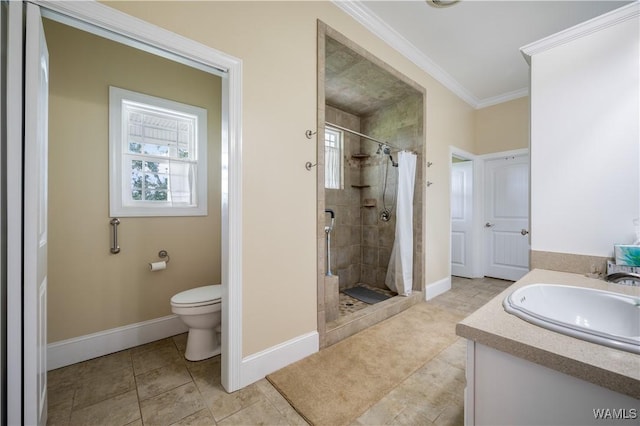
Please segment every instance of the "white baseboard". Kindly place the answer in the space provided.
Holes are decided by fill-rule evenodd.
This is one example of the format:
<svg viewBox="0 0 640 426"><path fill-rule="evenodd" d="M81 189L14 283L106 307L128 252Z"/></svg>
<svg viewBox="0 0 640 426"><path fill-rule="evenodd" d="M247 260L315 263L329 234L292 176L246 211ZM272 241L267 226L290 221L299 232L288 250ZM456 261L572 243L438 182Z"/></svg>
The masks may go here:
<svg viewBox="0 0 640 426"><path fill-rule="evenodd" d="M308 356L319 351L319 334L315 331L297 337L247 357L242 360L241 371L241 388L262 379L267 375Z"/></svg>
<svg viewBox="0 0 640 426"><path fill-rule="evenodd" d="M47 348L47 369L51 370L84 361L186 332L189 330L176 314L164 317L99 332L49 344ZM240 387L244 387L263 378L267 375L316 352L319 350L319 336L316 330L277 345L242 359Z"/></svg>
<svg viewBox="0 0 640 426"><path fill-rule="evenodd" d="M108 330L52 343L47 345L47 369L51 370L101 356L172 336L186 332L189 330L177 315L172 315Z"/></svg>
<svg viewBox="0 0 640 426"><path fill-rule="evenodd" d="M450 276L435 282L427 285L425 291L425 300L430 300L439 295L442 294L451 289L451 278Z"/></svg>

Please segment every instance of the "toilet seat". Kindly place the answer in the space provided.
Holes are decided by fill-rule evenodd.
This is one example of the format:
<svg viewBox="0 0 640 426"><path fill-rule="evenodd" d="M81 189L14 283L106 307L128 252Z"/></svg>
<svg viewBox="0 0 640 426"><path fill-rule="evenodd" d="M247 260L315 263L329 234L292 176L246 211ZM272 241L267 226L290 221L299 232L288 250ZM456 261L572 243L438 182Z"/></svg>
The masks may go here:
<svg viewBox="0 0 640 426"><path fill-rule="evenodd" d="M222 292L221 285L211 285L194 288L178 293L171 298L171 305L175 307L186 308L207 306L221 303L221 294Z"/></svg>

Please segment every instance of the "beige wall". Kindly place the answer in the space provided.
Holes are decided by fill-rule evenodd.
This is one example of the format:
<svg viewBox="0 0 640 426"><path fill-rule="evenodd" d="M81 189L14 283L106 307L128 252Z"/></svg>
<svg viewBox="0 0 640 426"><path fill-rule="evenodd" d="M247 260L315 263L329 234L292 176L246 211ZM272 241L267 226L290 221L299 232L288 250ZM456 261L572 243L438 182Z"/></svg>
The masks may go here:
<svg viewBox="0 0 640 426"><path fill-rule="evenodd" d="M220 78L71 28L45 19L45 29L50 55L49 242L48 341L53 342L160 317L171 314L169 299L177 292L200 285L220 282L220 110L221 82ZM110 240L108 178L108 85L116 86L206 108L208 112L208 217L121 218L119 236L120 254L110 254ZM167 250L171 259L167 270L150 273L147 263L157 261L160 249Z"/></svg>
<svg viewBox="0 0 640 426"><path fill-rule="evenodd" d="M435 182L424 194L426 209L426 284L449 277L449 261L449 145L453 144L472 153L474 144L474 110L389 46L354 21L330 2L170 2L109 2L110 6L239 58L243 60L243 299L243 354L249 355L317 329L316 278L316 174L303 168L306 161L315 162L316 142L305 139L304 131L317 128L316 105L316 47L317 19L321 20L427 89L425 159L434 163L426 171L428 180Z"/></svg>
<svg viewBox="0 0 640 426"><path fill-rule="evenodd" d="M525 149L529 147L529 97L523 97L514 100L477 110L476 115L475 144L475 148L473 152L478 155L517 149Z"/></svg>

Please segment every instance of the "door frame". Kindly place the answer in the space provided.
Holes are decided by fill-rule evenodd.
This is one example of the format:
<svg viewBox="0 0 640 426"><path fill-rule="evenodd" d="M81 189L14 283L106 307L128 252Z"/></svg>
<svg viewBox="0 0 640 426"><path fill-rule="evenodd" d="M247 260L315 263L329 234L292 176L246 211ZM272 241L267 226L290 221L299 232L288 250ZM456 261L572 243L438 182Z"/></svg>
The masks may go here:
<svg viewBox="0 0 640 426"><path fill-rule="evenodd" d="M472 250L472 259L470 260L472 277L482 277L484 272L483 267L484 258L483 256L481 226L482 216L481 212L484 207L483 188L483 167L484 161L478 156L461 149L454 146L450 146L449 153L449 195L451 192L451 186L452 182L451 178L453 170L452 163L452 158L454 157L470 161L472 162L473 171L472 194L473 192L472 205L472 230L469 234ZM451 249L452 243L451 239L452 225L451 218L449 218L449 246ZM449 274L451 277L451 250L449 250Z"/></svg>
<svg viewBox="0 0 640 426"><path fill-rule="evenodd" d="M450 146L449 151L449 194L451 191L452 157L473 161L473 214L473 230L470 235L472 239L472 273L474 278L481 278L485 276L486 271L484 247L485 247L485 234L483 231L484 210L486 201L485 188L485 162L502 157L530 155L530 150L525 148L498 152L478 155L470 153L454 146ZM451 231L452 229L451 220L449 220L449 246L451 249ZM449 249L449 265L451 264L451 254ZM449 274L451 277L451 267L449 266Z"/></svg>
<svg viewBox="0 0 640 426"><path fill-rule="evenodd" d="M527 147L526 148L518 149L485 154L477 156L481 163L482 170L481 185L478 192L482 193L482 210L478 211L478 217L477 230L479 234L479 244L478 249L482 256L480 268L482 277L484 277L487 271L487 267L484 254L486 245L486 240L488 237L483 231L484 216L485 216L484 208L487 201L485 187L485 165L487 161L489 161L505 157L515 157L528 155L530 159L530 151ZM529 225L528 229L530 229L531 218L529 209L529 218L528 216ZM528 195L530 200L530 195L531 191L529 183ZM532 169L529 166L529 175ZM530 233L528 237L530 241ZM531 181L529 176L529 182Z"/></svg>
<svg viewBox="0 0 640 426"><path fill-rule="evenodd" d="M3 201L6 201L6 274L6 354L6 414L7 424L22 424L22 348L23 344L22 329L22 268L23 262L22 225L23 221L22 192L23 172L22 168L23 124L23 44L23 3L9 1L7 21L6 106L12 106L6 109L6 158L3 163L6 167L6 187L1 188ZM10 393L9 389L18 390Z"/></svg>
<svg viewBox="0 0 640 426"><path fill-rule="evenodd" d="M156 54L164 53L172 60L183 60L191 66L226 71L222 77L222 325L222 384L227 391L232 392L246 385L242 380L242 306L242 60L129 15L97 2L54 2L39 0L29 1L40 7L44 16L64 19L65 23L89 32L96 31L102 35L110 33L132 42L136 48L146 47ZM23 137L23 95L21 91L24 70L22 66L23 30L22 13L24 2L9 2L7 76L7 104L13 107L8 109L7 148L7 193L1 195L7 199L7 339L13 343L7 347L7 389L21 389L24 384L22 365L24 354L22 350L22 332L23 314L21 302L24 264L21 232L25 225L22 207L23 197L20 189L23 182L22 155ZM10 424L22 424L24 402L20 392L7 392L7 417Z"/></svg>

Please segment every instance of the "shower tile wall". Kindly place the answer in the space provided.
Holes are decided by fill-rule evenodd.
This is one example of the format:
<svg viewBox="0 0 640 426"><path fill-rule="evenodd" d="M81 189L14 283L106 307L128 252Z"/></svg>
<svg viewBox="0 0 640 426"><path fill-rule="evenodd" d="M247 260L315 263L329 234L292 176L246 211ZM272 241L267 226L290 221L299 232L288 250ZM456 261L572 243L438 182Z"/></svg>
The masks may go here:
<svg viewBox="0 0 640 426"><path fill-rule="evenodd" d="M345 132L344 173L344 190L325 189L325 207L334 209L336 213L336 225L331 236L331 265L333 273L339 275L340 289L348 288L362 282L380 288L387 288L384 282L395 233L395 205L397 190L397 169L390 166L388 156L376 154L377 144ZM398 147L410 149L422 154L422 97L416 95L407 97L396 104L375 112L366 117L359 117L330 106L326 106L326 121L369 135ZM421 290L422 274L422 164L420 155L416 172L414 211L414 290ZM393 212L391 221L385 222L379 219L379 214L385 206ZM385 169L387 173L387 187L385 199L382 198ZM370 154L369 158L359 159L351 157L356 153ZM370 186L360 189L351 186L359 184ZM397 160L397 154L393 152L394 160Z"/></svg>
<svg viewBox="0 0 640 426"><path fill-rule="evenodd" d="M372 154L370 167L364 167L362 179L372 186L363 191L363 197L377 199L377 209L363 209L363 252L361 272L363 282L382 288L386 288L385 281L386 273L395 235L397 182L398 170L390 166L390 162L387 156L375 155L377 143L366 143L366 152ZM361 118L361 132L399 148L413 151L419 154L416 169L413 220L414 254L413 289L419 291L422 283L422 217L423 135L423 114L421 93L414 96L408 96L395 104L379 110L366 117ZM386 222L379 220L379 214L384 207L392 209L391 221ZM386 197L382 198L385 170L387 174ZM395 162L398 156L395 149L391 152Z"/></svg>
<svg viewBox="0 0 640 426"><path fill-rule="evenodd" d="M351 155L360 152L360 137L344 132L344 184L343 189L325 189L325 208L333 209L336 215L335 227L331 235L331 268L334 275L338 275L340 289L351 288L361 281L360 268L362 226L361 219L361 190L351 186L361 184L360 167L359 160L353 160ZM360 130L360 118L356 116L327 105L325 113L325 121L358 131ZM330 219L327 213L326 218L328 225Z"/></svg>

